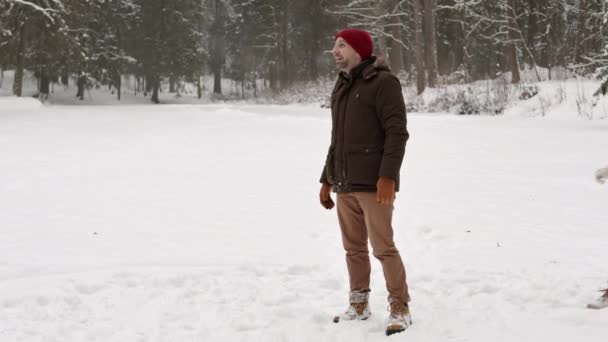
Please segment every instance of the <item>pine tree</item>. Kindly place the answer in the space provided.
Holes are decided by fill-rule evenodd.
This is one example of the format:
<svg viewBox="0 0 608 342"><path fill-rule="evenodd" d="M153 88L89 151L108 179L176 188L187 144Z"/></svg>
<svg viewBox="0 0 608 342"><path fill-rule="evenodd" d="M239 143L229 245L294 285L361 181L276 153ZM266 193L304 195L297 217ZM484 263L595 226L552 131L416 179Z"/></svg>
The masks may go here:
<svg viewBox="0 0 608 342"><path fill-rule="evenodd" d="M600 91L605 95L608 91L608 1L603 1L601 10L599 13L600 20L599 21L599 40L601 40L603 46L599 52L590 56L590 60L595 70L593 76L601 81Z"/></svg>

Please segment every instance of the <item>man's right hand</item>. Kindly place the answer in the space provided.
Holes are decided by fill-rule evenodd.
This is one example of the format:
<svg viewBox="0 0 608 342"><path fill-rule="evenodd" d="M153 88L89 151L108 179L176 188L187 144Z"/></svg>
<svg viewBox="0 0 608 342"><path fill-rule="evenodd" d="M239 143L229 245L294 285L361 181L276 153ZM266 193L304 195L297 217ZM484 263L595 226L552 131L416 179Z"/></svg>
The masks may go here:
<svg viewBox="0 0 608 342"><path fill-rule="evenodd" d="M329 210L333 208L334 207L334 203L331 197L331 185L326 183L323 183L321 187L319 196L320 198L320 202L323 207Z"/></svg>

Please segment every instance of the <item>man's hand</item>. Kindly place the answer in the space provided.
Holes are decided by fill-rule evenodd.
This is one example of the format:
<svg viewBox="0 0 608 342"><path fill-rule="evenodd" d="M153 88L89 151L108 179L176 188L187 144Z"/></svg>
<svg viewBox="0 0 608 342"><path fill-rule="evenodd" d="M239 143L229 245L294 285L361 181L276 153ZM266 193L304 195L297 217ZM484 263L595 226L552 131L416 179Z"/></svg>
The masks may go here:
<svg viewBox="0 0 608 342"><path fill-rule="evenodd" d="M384 177L380 177L377 183L377 194L376 201L385 205L389 205L393 203L395 199L395 180L388 178Z"/></svg>
<svg viewBox="0 0 608 342"><path fill-rule="evenodd" d="M334 207L334 203L331 197L331 185L329 184L323 183L321 187L319 196L320 198L320 202L323 207L329 210L333 208Z"/></svg>
<svg viewBox="0 0 608 342"><path fill-rule="evenodd" d="M597 170L595 177L596 175L596 179L600 184L604 184L604 183L608 178L608 166Z"/></svg>

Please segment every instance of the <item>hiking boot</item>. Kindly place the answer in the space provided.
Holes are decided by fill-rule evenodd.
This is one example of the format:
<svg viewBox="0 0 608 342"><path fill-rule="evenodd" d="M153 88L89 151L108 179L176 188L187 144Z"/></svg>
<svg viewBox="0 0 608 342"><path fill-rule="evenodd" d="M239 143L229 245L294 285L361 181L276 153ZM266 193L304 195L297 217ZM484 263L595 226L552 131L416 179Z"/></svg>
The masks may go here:
<svg viewBox="0 0 608 342"><path fill-rule="evenodd" d="M412 323L411 316L409 311L409 307L406 303L396 302L392 302L390 305L390 313L386 329L386 334L387 336L391 335L395 333L401 332L408 328Z"/></svg>
<svg viewBox="0 0 608 342"><path fill-rule="evenodd" d="M363 291L351 291L349 295L349 300L350 304L346 311L343 313L334 317L333 322L337 323L341 320L365 320L370 317L371 313L368 306L369 290Z"/></svg>

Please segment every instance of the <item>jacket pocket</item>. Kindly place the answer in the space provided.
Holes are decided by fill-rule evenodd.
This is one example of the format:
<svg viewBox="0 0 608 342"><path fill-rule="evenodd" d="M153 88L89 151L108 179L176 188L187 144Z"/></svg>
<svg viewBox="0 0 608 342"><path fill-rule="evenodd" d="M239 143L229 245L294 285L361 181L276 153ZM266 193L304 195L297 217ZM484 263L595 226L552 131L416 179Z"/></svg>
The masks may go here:
<svg viewBox="0 0 608 342"><path fill-rule="evenodd" d="M377 183L379 172L383 154L383 148L379 146L359 145L350 145L346 155L346 172L348 180L353 184L374 185Z"/></svg>

